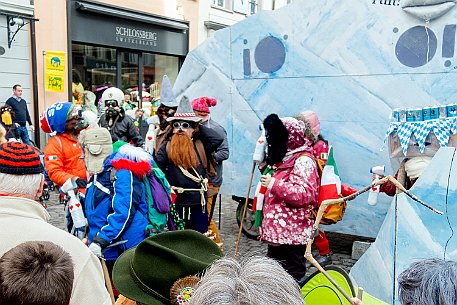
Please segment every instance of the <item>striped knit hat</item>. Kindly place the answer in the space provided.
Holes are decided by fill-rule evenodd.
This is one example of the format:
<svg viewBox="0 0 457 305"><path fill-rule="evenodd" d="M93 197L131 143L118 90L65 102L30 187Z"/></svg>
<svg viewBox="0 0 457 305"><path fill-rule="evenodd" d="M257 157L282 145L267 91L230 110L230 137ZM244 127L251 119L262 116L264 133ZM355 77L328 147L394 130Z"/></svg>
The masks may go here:
<svg viewBox="0 0 457 305"><path fill-rule="evenodd" d="M0 145L0 173L10 174L15 175L27 175L43 173L44 170L40 160L40 157L36 150L31 146L18 142L8 142Z"/></svg>

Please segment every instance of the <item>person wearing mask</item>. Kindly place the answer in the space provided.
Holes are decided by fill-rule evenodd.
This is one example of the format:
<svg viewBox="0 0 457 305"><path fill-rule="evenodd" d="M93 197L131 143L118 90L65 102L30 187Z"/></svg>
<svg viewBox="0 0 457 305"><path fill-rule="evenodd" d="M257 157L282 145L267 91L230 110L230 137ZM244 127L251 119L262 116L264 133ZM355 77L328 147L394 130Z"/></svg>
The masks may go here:
<svg viewBox="0 0 457 305"><path fill-rule="evenodd" d="M4 105L0 107L1 123L1 125L4 127L6 132L5 135L6 140L9 141L10 139L18 141L20 140L20 135L18 130L16 126L13 122L15 117L14 112L12 107L8 105Z"/></svg>
<svg viewBox="0 0 457 305"><path fill-rule="evenodd" d="M131 145L124 142L111 143L111 136L105 128L94 128L82 132L79 141L84 150L84 161L87 169L91 176L87 190L85 202L85 213L88 224L88 235L89 249L96 255L105 259L109 270L111 271L114 263L121 253L135 246L147 237L145 231L148 224L148 207L145 196L144 179L147 173L151 171L152 156L140 148Z"/></svg>
<svg viewBox="0 0 457 305"><path fill-rule="evenodd" d="M105 113L101 115L99 122L99 126L108 129L112 137L113 142L121 141L129 143L132 142L135 146L140 147L144 145L144 140L139 133L138 129L135 127L133 118L126 115L124 109L121 107L123 103L124 95L120 89L112 87L104 91L101 99L105 106Z"/></svg>
<svg viewBox="0 0 457 305"><path fill-rule="evenodd" d="M31 145L29 137L28 128L27 130L26 124L28 123L32 132L34 131L34 127L27 107L27 102L22 98L23 90L21 85L17 84L13 86L13 96L8 99L5 104L11 106L15 114L15 118L14 118L13 122L17 129L21 139L23 143Z"/></svg>
<svg viewBox="0 0 457 305"><path fill-rule="evenodd" d="M201 118L200 124L215 131L223 138L223 142L218 146L213 154L207 157L214 159L216 171L216 176L212 177L209 177L208 184L208 214L210 223L208 229L212 231L215 235L215 243L221 243L220 234L213 219L213 214L218 193L223 181L223 166L222 162L229 158L229 148L226 130L219 124L210 118L210 107L216 106L217 100L213 98L205 97L201 97L193 100L192 105L193 110L196 115Z"/></svg>
<svg viewBox="0 0 457 305"><path fill-rule="evenodd" d="M263 205L260 235L261 240L268 242L267 256L278 261L281 265L298 283L302 283L306 277L306 260L304 256L307 242L311 237L313 222L309 217L310 209L317 205L320 180L315 160L311 157L313 149L312 140L305 137L305 123L289 117L281 119L275 114L269 114L263 122L266 133L268 148L266 161L267 165L260 178L261 185L266 188Z"/></svg>
<svg viewBox="0 0 457 305"><path fill-rule="evenodd" d="M175 205L180 218L184 220L186 229L192 229L204 234L208 231L208 223L207 204L208 176L215 175L215 170L208 165L208 158L222 142L223 138L213 130L198 124L202 119L196 116L192 109L191 103L188 98L184 96L181 100L175 116L166 119L172 124L172 132L169 136L163 143L155 157L157 164L164 173L166 177L176 194Z"/></svg>
<svg viewBox="0 0 457 305"><path fill-rule="evenodd" d="M81 119L80 112L72 102L59 102L52 105L45 110L41 116L40 121L40 127L46 133L55 135L50 138L44 149L44 163L50 179L56 185L61 186L70 178L74 179L79 189L85 189L87 184L87 174L82 155L82 150L77 140L80 131L78 123Z"/></svg>

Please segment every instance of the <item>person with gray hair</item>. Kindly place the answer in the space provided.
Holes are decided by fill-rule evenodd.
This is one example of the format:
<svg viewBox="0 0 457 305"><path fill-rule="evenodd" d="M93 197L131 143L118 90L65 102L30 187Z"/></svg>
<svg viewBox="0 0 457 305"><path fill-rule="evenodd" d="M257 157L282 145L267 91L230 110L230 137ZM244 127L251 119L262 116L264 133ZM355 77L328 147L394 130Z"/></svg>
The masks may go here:
<svg viewBox="0 0 457 305"><path fill-rule="evenodd" d="M19 244L29 241L47 241L55 243L69 253L74 264L74 280L71 295L72 305L84 305L88 304L111 305L111 299L106 289L100 262L80 240L66 232L48 223L50 216L46 210L36 199L41 196L44 182L43 169L38 152L31 146L17 142L0 143L0 222L2 226L2 234L0 234L0 256Z"/></svg>
<svg viewBox="0 0 457 305"><path fill-rule="evenodd" d="M399 301L404 305L453 305L457 304L457 262L444 260L435 258L418 261L412 264L398 276L398 289Z"/></svg>
<svg viewBox="0 0 457 305"><path fill-rule="evenodd" d="M299 287L296 281L283 269L279 263L272 259L265 257L252 257L239 261L229 258L223 258L218 260L211 265L202 278L190 300L190 305L265 305L275 304L304 305L305 303Z"/></svg>

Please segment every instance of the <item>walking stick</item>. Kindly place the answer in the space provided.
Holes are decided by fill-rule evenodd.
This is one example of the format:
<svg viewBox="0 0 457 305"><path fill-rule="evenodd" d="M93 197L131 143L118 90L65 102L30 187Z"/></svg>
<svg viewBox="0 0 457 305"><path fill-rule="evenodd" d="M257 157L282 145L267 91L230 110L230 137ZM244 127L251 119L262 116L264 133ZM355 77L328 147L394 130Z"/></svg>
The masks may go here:
<svg viewBox="0 0 457 305"><path fill-rule="evenodd" d="M361 194L366 192L372 188L378 185L384 184L385 182L390 181L407 195L411 198L427 208L438 214L443 215L444 213L429 205L425 203L416 196L407 190L393 177L391 175L382 177L380 180L374 182L353 194L342 198L324 200L321 204L318 211L313 227L312 232L307 244L305 254L305 258L325 276L344 297L348 300L350 304L354 305L353 301L352 301L350 296L340 287L313 257L311 251L311 247L314 241L315 236L318 234L318 228L321 220L325 211L329 205L340 203L346 200L351 200L355 198Z"/></svg>
<svg viewBox="0 0 457 305"><path fill-rule="evenodd" d="M115 303L115 299L113 290L109 274L105 261L103 258L100 258L100 260L103 272L105 283L107 289L111 299L112 304L114 305Z"/></svg>
<svg viewBox="0 0 457 305"><path fill-rule="evenodd" d="M250 181L249 181L247 194L244 206L241 220L240 227L237 238L235 249L233 257L236 257L236 253L237 254L243 226L247 208L248 204L249 196L254 174L256 162L253 162L250 178Z"/></svg>

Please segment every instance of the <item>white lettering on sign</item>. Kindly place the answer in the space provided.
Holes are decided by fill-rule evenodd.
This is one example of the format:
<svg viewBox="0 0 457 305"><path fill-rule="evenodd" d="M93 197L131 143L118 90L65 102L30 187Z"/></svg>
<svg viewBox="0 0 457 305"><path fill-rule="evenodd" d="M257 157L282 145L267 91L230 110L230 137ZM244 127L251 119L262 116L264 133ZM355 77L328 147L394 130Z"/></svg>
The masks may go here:
<svg viewBox="0 0 457 305"><path fill-rule="evenodd" d="M157 46L157 42L158 38L156 32L147 31L133 28L123 27L118 26L115 28L116 34L116 41L123 42L129 44L148 45L153 46Z"/></svg>

